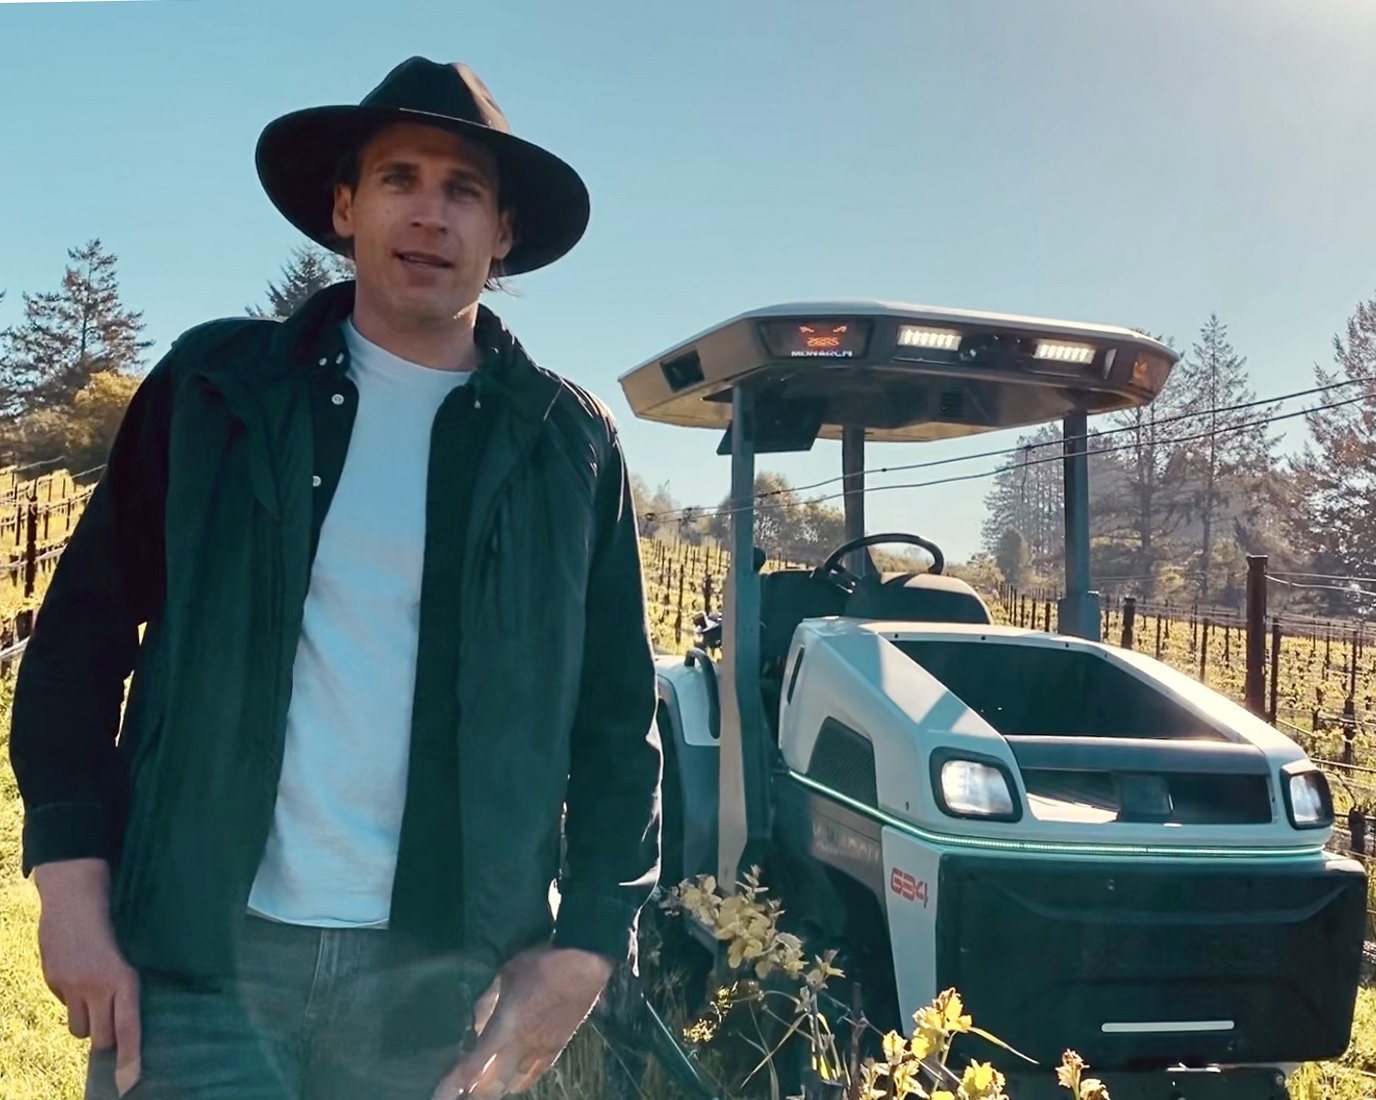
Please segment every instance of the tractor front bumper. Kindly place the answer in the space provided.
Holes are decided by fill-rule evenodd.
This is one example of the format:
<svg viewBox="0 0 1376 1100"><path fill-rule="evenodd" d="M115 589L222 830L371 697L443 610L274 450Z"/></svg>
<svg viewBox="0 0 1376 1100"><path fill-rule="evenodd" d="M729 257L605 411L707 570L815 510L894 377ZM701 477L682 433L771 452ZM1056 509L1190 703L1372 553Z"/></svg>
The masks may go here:
<svg viewBox="0 0 1376 1100"><path fill-rule="evenodd" d="M1113 1071L1158 1071L1174 1066L1275 1066L1337 1056L1348 1046L1366 923L1366 875L1358 863L1325 853L1301 860L1151 860L1107 862L947 853L940 860L936 932L937 989L958 988L976 1023L1048 1068L1059 1064L1063 1050L1074 1048L1101 1078ZM1160 1100L1249 1094L1201 1091L1224 1083L1191 1073L1191 1089L1133 1092L1131 1082L1111 1088L1112 1096ZM993 1060L1011 1070L1006 1054Z"/></svg>

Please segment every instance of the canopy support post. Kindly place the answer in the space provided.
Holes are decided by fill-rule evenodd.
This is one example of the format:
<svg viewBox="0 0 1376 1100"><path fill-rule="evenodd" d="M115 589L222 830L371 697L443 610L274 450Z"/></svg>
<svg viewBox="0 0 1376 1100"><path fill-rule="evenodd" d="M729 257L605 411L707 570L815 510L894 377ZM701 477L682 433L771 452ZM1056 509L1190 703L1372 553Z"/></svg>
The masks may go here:
<svg viewBox="0 0 1376 1100"><path fill-rule="evenodd" d="M760 584L754 561L755 396L747 386L736 386L732 395L731 458L731 562L723 605L724 624L721 687L717 878L725 890L733 891L741 869L763 864L771 835L771 742L767 732L760 686Z"/></svg>
<svg viewBox="0 0 1376 1100"><path fill-rule="evenodd" d="M1098 593L1090 590L1089 485L1087 440L1087 412L1082 409L1066 414L1063 424L1064 518L1065 536L1065 594L1059 605L1059 629L1061 633L1093 640L1101 639L1100 611Z"/></svg>
<svg viewBox="0 0 1376 1100"><path fill-rule="evenodd" d="M844 539L848 542L862 537L866 534L865 513L865 430L863 426L844 426L842 436L843 493L844 513ZM849 562L843 563L858 576L866 576L870 571L871 559L867 550L862 549L851 553Z"/></svg>

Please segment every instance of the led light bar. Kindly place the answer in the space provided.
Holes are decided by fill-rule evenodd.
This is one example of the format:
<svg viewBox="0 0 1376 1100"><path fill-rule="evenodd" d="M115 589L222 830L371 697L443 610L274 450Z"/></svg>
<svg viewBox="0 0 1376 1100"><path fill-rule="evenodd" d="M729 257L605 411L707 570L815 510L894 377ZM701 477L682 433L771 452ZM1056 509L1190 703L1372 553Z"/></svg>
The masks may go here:
<svg viewBox="0 0 1376 1100"><path fill-rule="evenodd" d="M1073 364L1088 365L1092 363L1096 352L1094 346L1056 342L1042 340L1037 343L1034 358L1044 360Z"/></svg>
<svg viewBox="0 0 1376 1100"><path fill-rule="evenodd" d="M958 351L961 339L961 333L953 330L929 328L915 325L899 325L897 345L935 350Z"/></svg>

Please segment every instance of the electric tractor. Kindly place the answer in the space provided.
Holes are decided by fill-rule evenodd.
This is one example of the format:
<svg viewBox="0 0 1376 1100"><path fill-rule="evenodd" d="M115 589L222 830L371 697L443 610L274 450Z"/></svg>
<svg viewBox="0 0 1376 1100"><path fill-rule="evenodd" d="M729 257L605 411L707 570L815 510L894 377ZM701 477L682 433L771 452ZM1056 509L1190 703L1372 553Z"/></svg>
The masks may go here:
<svg viewBox="0 0 1376 1100"><path fill-rule="evenodd" d="M1117 1100L1267 1100L1286 1096L1284 1074L1298 1062L1337 1055L1347 1048L1363 951L1367 883L1360 864L1326 851L1334 816L1326 778L1293 742L1244 708L1151 657L1100 643L1100 610L1089 580L1087 417L1151 403L1178 359L1169 347L1126 328L870 301L773 306L738 315L648 360L619 379L636 417L723 433L716 453L731 456L731 559L719 618L703 623L696 649L657 657L659 730L665 747L663 884L709 873L727 885L758 865L811 952L835 948L875 1027L912 1033L912 1013L949 986L958 989L977 1024L1039 1063L1036 1069L990 1044L962 1048L1003 1068L1017 1100L1064 1096L1051 1072L1066 1048L1078 1050ZM970 585L946 575L936 532L864 534L865 443L920 442L1056 421L1062 422L1067 579L1056 634L996 625ZM841 440L847 538L819 567L767 569L753 542L756 455L809 450L818 438ZM930 564L925 571L879 572L870 547L893 542Z"/></svg>

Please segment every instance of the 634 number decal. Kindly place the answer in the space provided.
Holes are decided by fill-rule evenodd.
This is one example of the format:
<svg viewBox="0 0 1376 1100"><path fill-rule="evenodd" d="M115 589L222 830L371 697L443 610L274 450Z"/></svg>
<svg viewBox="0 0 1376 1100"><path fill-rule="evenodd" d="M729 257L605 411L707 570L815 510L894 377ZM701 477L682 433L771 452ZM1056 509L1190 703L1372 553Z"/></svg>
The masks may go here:
<svg viewBox="0 0 1376 1100"><path fill-rule="evenodd" d="M902 870L895 868L890 876L890 887L893 892L903 899L911 901L920 901L925 909L929 904L929 891L927 883Z"/></svg>

